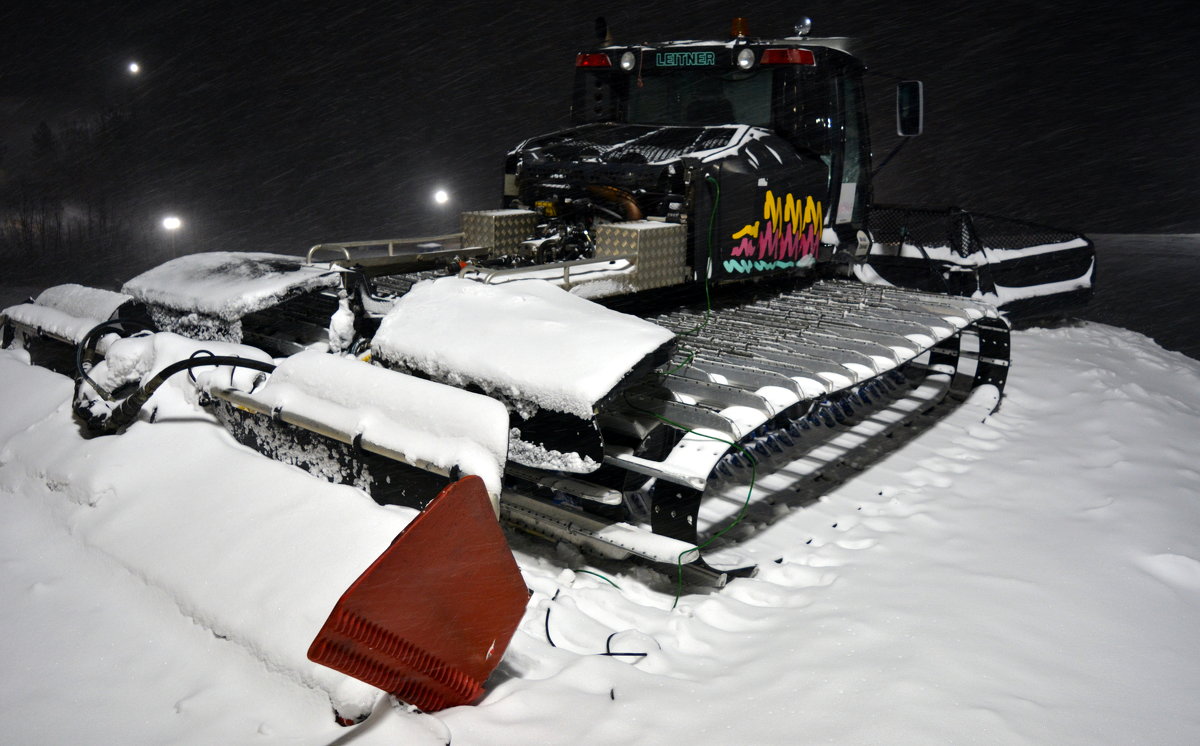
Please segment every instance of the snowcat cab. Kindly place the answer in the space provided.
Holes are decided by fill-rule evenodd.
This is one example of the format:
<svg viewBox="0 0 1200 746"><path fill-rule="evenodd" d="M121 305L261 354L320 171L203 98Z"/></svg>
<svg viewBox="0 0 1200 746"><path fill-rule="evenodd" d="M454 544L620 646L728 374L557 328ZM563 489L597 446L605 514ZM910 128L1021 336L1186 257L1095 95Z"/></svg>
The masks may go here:
<svg viewBox="0 0 1200 746"><path fill-rule="evenodd" d="M623 289L637 291L691 280L724 281L809 272L831 260L864 281L981 298L1016 311L1039 310L1050 302L1082 303L1090 296L1094 258L1091 242L1076 233L949 208L884 207L873 203L871 153L862 62L845 50L848 40L809 38L807 22L785 40L746 37L744 22L737 22L731 41L684 41L606 46L577 55L571 128L523 141L506 159L503 207L535 211L536 215L470 213L464 217L465 241L487 243L496 229L472 230L482 220L527 228L533 239L497 247L507 256L535 263L626 256L632 247L652 249L652 257L639 250L633 264L644 271ZM897 132L907 138L921 133L923 124L922 89L916 80L897 85ZM639 222L638 234L607 226L625 222Z"/></svg>
<svg viewBox="0 0 1200 746"><path fill-rule="evenodd" d="M642 230L670 234L669 226L683 226L672 234L683 254L678 281L703 279L711 264L710 280L732 280L807 269L831 259L838 245L855 246L858 231L864 229L869 186L865 176L869 153L861 93L861 63L834 48L754 41L740 38L728 43L678 43L608 48L578 55L572 115L574 127L523 142L506 160L505 206L533 208L548 219L562 260L615 253L603 224L642 220L659 224ZM559 226L573 219L586 229L572 233ZM840 121L852 121L854 126L834 127Z"/></svg>

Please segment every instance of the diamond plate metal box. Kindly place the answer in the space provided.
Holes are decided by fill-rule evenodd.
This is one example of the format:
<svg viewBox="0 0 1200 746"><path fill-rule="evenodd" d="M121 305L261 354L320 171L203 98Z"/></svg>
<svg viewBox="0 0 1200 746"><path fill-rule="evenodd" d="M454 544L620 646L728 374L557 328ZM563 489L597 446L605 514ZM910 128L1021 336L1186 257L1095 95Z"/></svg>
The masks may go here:
<svg viewBox="0 0 1200 746"><path fill-rule="evenodd" d="M687 228L682 224L651 221L634 221L622 223L601 224L596 227L596 258L633 256L637 270L633 282L634 290L643 290L683 283L690 275L690 270L686 263Z"/></svg>
<svg viewBox="0 0 1200 746"><path fill-rule="evenodd" d="M537 224L537 213L533 211L513 209L462 212L463 247L477 246L488 248L493 255L513 252L517 250L521 242L532 234Z"/></svg>

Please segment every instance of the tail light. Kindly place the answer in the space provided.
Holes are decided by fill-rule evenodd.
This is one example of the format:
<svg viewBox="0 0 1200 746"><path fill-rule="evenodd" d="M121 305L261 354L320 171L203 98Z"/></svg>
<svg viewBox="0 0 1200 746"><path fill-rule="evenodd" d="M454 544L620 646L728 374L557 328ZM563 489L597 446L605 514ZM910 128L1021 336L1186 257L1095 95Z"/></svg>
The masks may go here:
<svg viewBox="0 0 1200 746"><path fill-rule="evenodd" d="M608 55L603 53L579 53L576 59L576 67L592 67L609 68L613 65Z"/></svg>
<svg viewBox="0 0 1200 746"><path fill-rule="evenodd" d="M812 51L806 49L786 48L778 48L776 49L768 49L764 51L759 63L765 65L771 64L778 65L815 65L815 58Z"/></svg>

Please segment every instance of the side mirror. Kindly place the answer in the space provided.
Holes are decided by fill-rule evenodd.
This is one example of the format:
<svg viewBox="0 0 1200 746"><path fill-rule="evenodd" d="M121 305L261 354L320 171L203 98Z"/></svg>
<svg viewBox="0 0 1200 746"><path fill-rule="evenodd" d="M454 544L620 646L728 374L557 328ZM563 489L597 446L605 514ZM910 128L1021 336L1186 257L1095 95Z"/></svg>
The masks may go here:
<svg viewBox="0 0 1200 746"><path fill-rule="evenodd" d="M897 134L906 137L911 137L919 135L923 132L924 119L923 104L923 85L921 81L912 80L900 82L897 86L896 106L897 128Z"/></svg>

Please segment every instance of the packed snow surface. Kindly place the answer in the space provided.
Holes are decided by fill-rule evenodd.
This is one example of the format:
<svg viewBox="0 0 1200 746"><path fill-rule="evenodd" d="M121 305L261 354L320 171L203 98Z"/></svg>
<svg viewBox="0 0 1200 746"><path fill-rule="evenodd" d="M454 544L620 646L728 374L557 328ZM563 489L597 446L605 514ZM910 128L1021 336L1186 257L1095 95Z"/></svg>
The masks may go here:
<svg viewBox="0 0 1200 746"><path fill-rule="evenodd" d="M340 594L388 545L413 514L411 510L381 509L365 494L348 486L315 491L313 478L293 469L269 475L255 469L259 455L233 447L217 426L200 418L186 374L179 374L151 400L155 423L141 422L119 437L84 440L69 415L69 395L57 403L54 416L32 422L20 437L7 441L0 452L0 496L18 492L42 496L36 501L99 561L128 571L169 598L179 614L258 659L264 667L322 694L345 713L368 712L379 693L372 687L306 660L307 649ZM193 351L198 343L169 334L120 340L96 375L117 380L143 378ZM7 351L0 358L0 378L6 381L24 378L32 371ZM172 432L197 428L211 430L222 437L179 441ZM198 380L217 375L229 382L231 369L214 367L199 371ZM214 470L211 478L196 480L188 464ZM220 344L216 354L238 353L252 348ZM16 401L5 404L20 414L32 404ZM35 411L41 398L29 391Z"/></svg>
<svg viewBox="0 0 1200 746"><path fill-rule="evenodd" d="M362 744L797 744L1195 744L1200 736L1200 466L1200 362L1163 350L1142 336L1098 324L1014 333L1013 365L1003 407L995 416L960 410L857 477L812 501L797 501L786 462L760 477L750 518L716 549L770 557L754 579L736 580L720 591L684 593L675 608L674 574L604 563L515 535L511 539L533 599L483 702L427 717L379 704L370 720L348 732L332 723L327 692L280 661L286 644L305 646L319 596L329 604L356 568L384 547L407 516L241 448L212 423L182 408L136 424L123 436L82 442L69 418L70 381L0 352L0 500L6 519L0 523L0 727L12 743L330 743L344 737ZM241 617L236 629L216 629L190 611L193 596L223 596ZM265 638L270 654L239 641L250 634ZM287 592L301 576L314 599ZM166 579L160 563L190 572Z"/></svg>
<svg viewBox="0 0 1200 746"><path fill-rule="evenodd" d="M232 321L251 313L271 306L293 295L312 290L340 286L340 275L331 269L306 264L298 257L265 253L212 252L189 255L177 258L144 272L125 283L122 291L143 302L187 313L197 313Z"/></svg>
<svg viewBox="0 0 1200 746"><path fill-rule="evenodd" d="M491 398L375 366L353 359L308 350L281 361L264 386L254 392L252 397L268 407L294 413L407 456L411 463L422 461L441 467L446 473L457 466L466 474L480 475L492 495L498 497L508 443L509 415L504 405Z"/></svg>
<svg viewBox="0 0 1200 746"><path fill-rule="evenodd" d="M531 402L543 408L590 419L594 406L643 358L671 340L674 333L652 323L604 307L536 279L493 286L453 277L419 283L403 296L383 320L372 344L376 357L457 385L475 385L511 400Z"/></svg>

